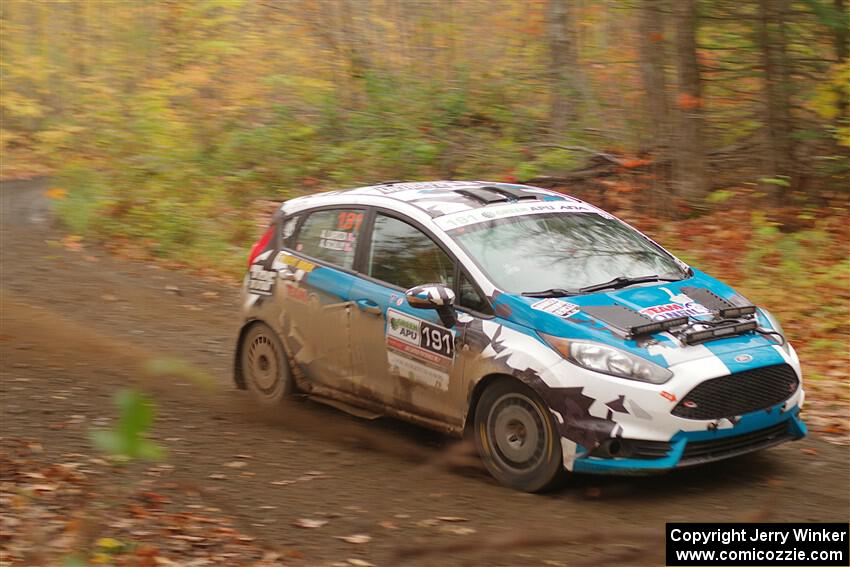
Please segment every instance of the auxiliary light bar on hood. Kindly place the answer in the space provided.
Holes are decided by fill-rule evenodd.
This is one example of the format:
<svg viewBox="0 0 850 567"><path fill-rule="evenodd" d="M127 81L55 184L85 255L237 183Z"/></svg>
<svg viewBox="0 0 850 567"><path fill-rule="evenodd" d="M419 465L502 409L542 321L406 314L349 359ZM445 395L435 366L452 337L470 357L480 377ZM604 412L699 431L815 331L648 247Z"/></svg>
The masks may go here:
<svg viewBox="0 0 850 567"><path fill-rule="evenodd" d="M648 335L668 330L674 327L686 324L688 320L687 316L678 317L661 321L655 321L644 315L622 305L610 305L606 306L592 306L582 307L583 312L599 320L618 331L627 338L634 338L639 336Z"/></svg>
<svg viewBox="0 0 850 567"><path fill-rule="evenodd" d="M757 329L758 323L754 320L749 321L740 322L717 326L702 330L686 332L682 338L683 342L689 345L693 345L703 343L712 340L745 333Z"/></svg>
<svg viewBox="0 0 850 567"><path fill-rule="evenodd" d="M734 303L719 296L707 289L695 287L684 287L680 290L689 297L702 305L711 311L716 313L722 318L736 318L755 313L756 307L740 296L735 296L733 299Z"/></svg>

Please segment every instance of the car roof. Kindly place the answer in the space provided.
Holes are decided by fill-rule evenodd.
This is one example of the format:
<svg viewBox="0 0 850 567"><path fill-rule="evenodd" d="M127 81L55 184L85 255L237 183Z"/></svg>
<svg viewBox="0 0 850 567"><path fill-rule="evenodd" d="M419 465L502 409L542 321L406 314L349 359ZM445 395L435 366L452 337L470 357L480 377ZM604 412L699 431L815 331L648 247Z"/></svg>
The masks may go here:
<svg viewBox="0 0 850 567"><path fill-rule="evenodd" d="M285 208L302 210L309 207L344 203L354 197L359 201L364 197L379 197L383 201L389 200L410 205L428 214L431 218L474 209L488 205L505 203L562 200L581 201L559 193L540 188L517 184L498 182L474 181L426 181L418 182L391 181L373 185L339 191L326 192L293 199L287 202Z"/></svg>

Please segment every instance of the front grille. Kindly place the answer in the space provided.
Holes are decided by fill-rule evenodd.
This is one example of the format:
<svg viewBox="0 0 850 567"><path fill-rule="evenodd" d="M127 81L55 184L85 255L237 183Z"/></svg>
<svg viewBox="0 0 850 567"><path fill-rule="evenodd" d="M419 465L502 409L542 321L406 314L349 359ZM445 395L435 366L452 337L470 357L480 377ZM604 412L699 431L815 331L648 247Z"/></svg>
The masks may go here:
<svg viewBox="0 0 850 567"><path fill-rule="evenodd" d="M589 454L592 457L605 458L625 458L650 460L663 458L667 456L671 448L670 442L666 442L613 438L603 442Z"/></svg>
<svg viewBox="0 0 850 567"><path fill-rule="evenodd" d="M793 438L792 434L789 429L789 420L767 428L741 435L712 440L691 442L686 444L682 457L677 466L688 466L731 457L771 446Z"/></svg>
<svg viewBox="0 0 850 567"><path fill-rule="evenodd" d="M786 400L796 391L799 382L796 374L792 367L786 364L781 364L744 371L705 381L690 391L672 411L673 415L683 418L705 420L736 416L767 408Z"/></svg>
<svg viewBox="0 0 850 567"><path fill-rule="evenodd" d="M631 448L632 452L630 456L632 458L643 459L659 459L667 456L671 448L670 442L646 441L634 441Z"/></svg>

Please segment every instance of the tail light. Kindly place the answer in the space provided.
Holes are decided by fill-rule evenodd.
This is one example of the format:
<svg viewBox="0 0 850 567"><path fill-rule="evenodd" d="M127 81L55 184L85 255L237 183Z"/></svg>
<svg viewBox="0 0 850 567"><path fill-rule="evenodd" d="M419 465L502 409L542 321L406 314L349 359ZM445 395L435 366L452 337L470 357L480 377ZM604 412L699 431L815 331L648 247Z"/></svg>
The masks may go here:
<svg viewBox="0 0 850 567"><path fill-rule="evenodd" d="M248 260L248 267L250 268L257 256L265 250L269 244L274 234L274 225L271 225L255 244L251 248Z"/></svg>

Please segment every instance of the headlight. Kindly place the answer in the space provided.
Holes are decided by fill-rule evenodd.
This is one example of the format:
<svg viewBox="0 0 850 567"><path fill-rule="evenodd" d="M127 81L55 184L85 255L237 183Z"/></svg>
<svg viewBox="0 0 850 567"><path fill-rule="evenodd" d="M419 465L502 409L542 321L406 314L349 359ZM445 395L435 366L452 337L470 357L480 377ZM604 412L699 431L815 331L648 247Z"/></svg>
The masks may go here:
<svg viewBox="0 0 850 567"><path fill-rule="evenodd" d="M549 345L570 362L590 370L623 378L657 384L662 384L668 381L673 375L671 371L643 358L604 344L585 341L578 341L556 337L540 333L540 335Z"/></svg>
<svg viewBox="0 0 850 567"><path fill-rule="evenodd" d="M781 346L786 353L790 355L790 344L780 323L767 309L759 307L759 310L761 314L768 323L772 330L781 335Z"/></svg>

